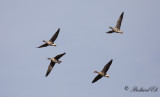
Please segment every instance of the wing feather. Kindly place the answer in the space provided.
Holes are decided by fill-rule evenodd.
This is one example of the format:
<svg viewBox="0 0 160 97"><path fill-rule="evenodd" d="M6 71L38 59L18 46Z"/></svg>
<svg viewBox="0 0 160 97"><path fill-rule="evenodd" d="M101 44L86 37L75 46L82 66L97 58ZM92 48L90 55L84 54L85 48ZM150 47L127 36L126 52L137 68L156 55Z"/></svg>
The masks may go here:
<svg viewBox="0 0 160 97"><path fill-rule="evenodd" d="M62 53L64 54L60 54L55 57L56 60L57 58L57 60L61 58L62 56L66 54L67 53Z"/></svg>
<svg viewBox="0 0 160 97"><path fill-rule="evenodd" d="M98 74L94 79L92 82L93 83L102 78L102 76Z"/></svg>
<svg viewBox="0 0 160 97"><path fill-rule="evenodd" d="M116 25L116 28L120 29L121 25L121 24L123 17L124 12L123 11L119 18Z"/></svg>
<svg viewBox="0 0 160 97"><path fill-rule="evenodd" d="M112 30L105 33L110 33L108 34L115 32Z"/></svg>
<svg viewBox="0 0 160 97"><path fill-rule="evenodd" d="M52 37L50 40L50 41L54 42L57 38L60 30L60 27Z"/></svg>
<svg viewBox="0 0 160 97"><path fill-rule="evenodd" d="M106 73L110 67L110 65L111 65L113 60L111 59L104 67L102 71L100 72Z"/></svg>
<svg viewBox="0 0 160 97"><path fill-rule="evenodd" d="M48 65L48 69L46 73L46 78L48 76L55 64L55 63L51 61L49 67Z"/></svg>
<svg viewBox="0 0 160 97"><path fill-rule="evenodd" d="M42 45L36 48L40 48L48 46L48 43L47 45L46 43Z"/></svg>

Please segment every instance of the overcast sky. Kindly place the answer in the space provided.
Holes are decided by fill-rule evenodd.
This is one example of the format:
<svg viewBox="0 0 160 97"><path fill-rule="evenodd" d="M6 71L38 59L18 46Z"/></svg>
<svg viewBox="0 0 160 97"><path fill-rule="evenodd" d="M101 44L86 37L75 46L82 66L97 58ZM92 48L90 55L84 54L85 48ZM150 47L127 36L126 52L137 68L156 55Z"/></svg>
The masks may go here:
<svg viewBox="0 0 160 97"><path fill-rule="evenodd" d="M0 0L0 43L1 47L0 54L0 97L158 97L160 94L160 90L157 92L129 92L135 85L139 88L143 87L147 89L153 86L160 87L160 30L159 32L160 24L160 0L83 0ZM93 84L91 82L97 74L93 73L94 70L101 71L105 64L111 60L113 58L113 62L108 72L111 78L103 78ZM66 54L59 60L64 61L60 64L57 63L47 78L45 75L50 61L46 59L49 57L53 57L66 51ZM55 43L58 45L55 47L35 48L43 43L42 40L49 40L59 27L61 29L58 37ZM120 34L115 33L111 34L104 33L108 31L110 26L115 27L117 20L123 11L124 15L121 27L124 33ZM130 87L128 91L123 88L126 86Z"/></svg>

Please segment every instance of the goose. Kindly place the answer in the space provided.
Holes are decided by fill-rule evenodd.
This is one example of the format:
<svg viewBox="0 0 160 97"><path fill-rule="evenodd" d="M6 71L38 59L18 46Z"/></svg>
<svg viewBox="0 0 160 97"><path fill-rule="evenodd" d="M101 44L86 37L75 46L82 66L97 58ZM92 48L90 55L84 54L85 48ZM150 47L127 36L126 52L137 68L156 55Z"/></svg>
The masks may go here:
<svg viewBox="0 0 160 97"><path fill-rule="evenodd" d="M98 74L94 79L92 82L93 83L102 78L103 77L107 77L107 78L111 77L107 74L106 73L109 69L110 65L111 65L113 60L111 59L104 67L102 71L101 72L95 71L94 72L94 73L98 73Z"/></svg>
<svg viewBox="0 0 160 97"><path fill-rule="evenodd" d="M36 48L40 48L48 46L56 46L56 44L54 42L58 36L60 29L61 28L59 28L49 41L45 41L45 40L42 41L46 43Z"/></svg>
<svg viewBox="0 0 160 97"><path fill-rule="evenodd" d="M50 65L49 64L48 69L46 73L46 78L48 76L55 64L56 63L60 64L62 61L59 60L62 56L66 54L65 52L61 54L60 54L53 58L48 58L46 59L51 60Z"/></svg>
<svg viewBox="0 0 160 97"><path fill-rule="evenodd" d="M112 28L113 27L108 27L113 30L106 32L107 33L114 33L112 32L121 33L122 35L123 31L121 29L120 31L121 24L123 17L124 12L122 12L117 22L116 27Z"/></svg>

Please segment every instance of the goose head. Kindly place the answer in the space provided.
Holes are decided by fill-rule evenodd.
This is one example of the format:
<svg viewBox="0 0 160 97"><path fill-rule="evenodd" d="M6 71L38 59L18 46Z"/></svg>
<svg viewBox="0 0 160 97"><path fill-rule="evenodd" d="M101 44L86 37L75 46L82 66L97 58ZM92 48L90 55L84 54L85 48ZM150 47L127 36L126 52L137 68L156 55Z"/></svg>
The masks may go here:
<svg viewBox="0 0 160 97"><path fill-rule="evenodd" d="M94 71L94 73L100 73L98 71Z"/></svg>
<svg viewBox="0 0 160 97"><path fill-rule="evenodd" d="M108 28L112 29L114 28L110 27Z"/></svg>
<svg viewBox="0 0 160 97"><path fill-rule="evenodd" d="M48 60L52 60L52 58L47 58Z"/></svg>
<svg viewBox="0 0 160 97"><path fill-rule="evenodd" d="M42 42L46 42L44 39Z"/></svg>

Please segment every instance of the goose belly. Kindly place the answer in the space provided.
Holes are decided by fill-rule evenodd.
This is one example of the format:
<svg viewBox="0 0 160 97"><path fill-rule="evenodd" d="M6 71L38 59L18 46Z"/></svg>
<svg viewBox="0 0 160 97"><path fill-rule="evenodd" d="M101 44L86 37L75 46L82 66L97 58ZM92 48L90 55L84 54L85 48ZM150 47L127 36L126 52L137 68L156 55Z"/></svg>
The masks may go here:
<svg viewBox="0 0 160 97"><path fill-rule="evenodd" d="M52 62L59 63L59 61L55 59L52 59Z"/></svg>

